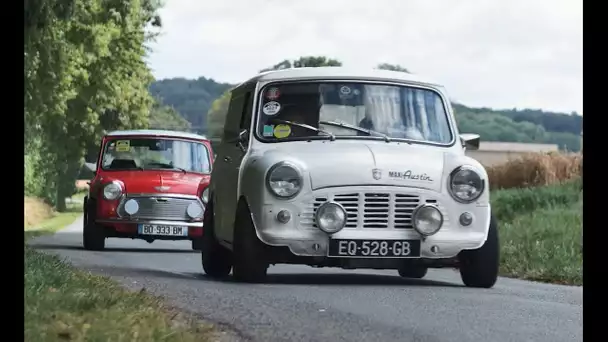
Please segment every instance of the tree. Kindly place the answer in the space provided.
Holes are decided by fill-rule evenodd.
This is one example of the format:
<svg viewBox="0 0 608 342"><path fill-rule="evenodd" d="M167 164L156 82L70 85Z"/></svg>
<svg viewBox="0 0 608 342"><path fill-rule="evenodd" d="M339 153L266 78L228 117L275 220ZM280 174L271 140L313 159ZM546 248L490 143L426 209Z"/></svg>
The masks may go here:
<svg viewBox="0 0 608 342"><path fill-rule="evenodd" d="M54 201L58 211L65 210L65 197L70 195L74 189L74 180L80 168L87 147L98 142L105 129L144 127L148 125L149 110L153 103L147 87L153 78L144 60L146 52L145 42L153 37L146 29L147 25L160 23L155 12L159 4L152 0L66 0L59 2L48 0L30 0L27 7L24 44L25 82L25 135L26 153L30 162L30 170L37 170L43 173L45 188L39 190L39 194Z"/></svg>
<svg viewBox="0 0 608 342"><path fill-rule="evenodd" d="M339 60L330 58L323 56L303 56L295 60L291 61L287 59L280 62L271 67L263 69L259 72L265 72L275 70L279 70L292 68L311 67L318 67L331 66L338 67L343 65Z"/></svg>
<svg viewBox="0 0 608 342"><path fill-rule="evenodd" d="M397 64L381 63L375 68L383 70L397 71L401 72L410 73L407 69Z"/></svg>
<svg viewBox="0 0 608 342"><path fill-rule="evenodd" d="M158 102L155 102L151 109L149 121L149 129L162 129L180 131L189 131L191 128L191 123L179 114L174 108L167 106L162 105Z"/></svg>

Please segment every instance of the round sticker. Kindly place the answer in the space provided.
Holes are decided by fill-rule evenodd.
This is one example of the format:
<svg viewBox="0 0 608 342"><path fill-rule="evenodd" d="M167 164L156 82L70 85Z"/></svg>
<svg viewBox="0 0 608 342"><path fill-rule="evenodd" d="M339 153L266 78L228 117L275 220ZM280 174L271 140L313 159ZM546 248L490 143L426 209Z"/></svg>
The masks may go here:
<svg viewBox="0 0 608 342"><path fill-rule="evenodd" d="M342 86L340 89L340 93L343 95L349 95L351 93L351 89L350 88L346 86Z"/></svg>
<svg viewBox="0 0 608 342"><path fill-rule="evenodd" d="M289 125L281 124L279 125L277 125L274 129L274 136L277 138L284 138L288 137L291 133L291 129Z"/></svg>
<svg viewBox="0 0 608 342"><path fill-rule="evenodd" d="M280 94L280 92L278 88L274 87L269 89L266 91L266 98L268 98L270 100L275 100L279 98Z"/></svg>
<svg viewBox="0 0 608 342"><path fill-rule="evenodd" d="M263 113L270 116L275 115L280 111L281 107L281 106L278 102L274 101L273 101L266 103L263 107Z"/></svg>

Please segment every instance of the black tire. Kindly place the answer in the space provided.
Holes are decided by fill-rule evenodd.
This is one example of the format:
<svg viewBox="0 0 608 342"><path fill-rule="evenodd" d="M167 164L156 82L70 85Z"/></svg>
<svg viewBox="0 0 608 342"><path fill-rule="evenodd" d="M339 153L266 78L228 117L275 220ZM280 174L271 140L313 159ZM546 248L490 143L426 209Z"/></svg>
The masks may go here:
<svg viewBox="0 0 608 342"><path fill-rule="evenodd" d="M230 273L232 266L232 253L218 243L215 237L214 231L213 208L212 202L206 208L204 220L203 233L201 241L202 243L202 266L205 273L211 277L221 278L226 276ZM195 241L193 241L193 246L194 248Z"/></svg>
<svg viewBox="0 0 608 342"><path fill-rule="evenodd" d="M86 250L96 251L100 251L105 249L105 241L106 237L104 232L103 227L95 223L96 214L95 201L88 200L85 208L83 232L83 245Z"/></svg>
<svg viewBox="0 0 608 342"><path fill-rule="evenodd" d="M234 261L233 274L236 281L249 283L258 283L263 282L266 278L269 265L265 256L265 246L257 237L249 210L245 202L241 201L238 206L235 220L234 235L234 246L233 255Z"/></svg>
<svg viewBox="0 0 608 342"><path fill-rule="evenodd" d="M426 276L428 269L427 267L419 266L414 266L406 267L408 266L403 266L398 269L398 272L401 277L406 278L421 279L425 276Z"/></svg>
<svg viewBox="0 0 608 342"><path fill-rule="evenodd" d="M460 268L460 272L463 283L468 287L481 288L490 288L494 286L497 280L499 271L500 255L500 251L498 231L498 225L496 220L492 215L491 219L487 239L483 246L478 249L462 251L459 255Z"/></svg>
<svg viewBox="0 0 608 342"><path fill-rule="evenodd" d="M191 241L193 250L202 251L203 247L202 238L197 238Z"/></svg>

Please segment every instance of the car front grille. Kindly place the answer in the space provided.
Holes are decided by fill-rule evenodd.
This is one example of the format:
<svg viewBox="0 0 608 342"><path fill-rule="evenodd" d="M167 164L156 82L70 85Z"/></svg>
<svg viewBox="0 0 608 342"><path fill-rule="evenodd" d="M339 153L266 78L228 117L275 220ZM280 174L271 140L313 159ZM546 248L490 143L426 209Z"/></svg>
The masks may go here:
<svg viewBox="0 0 608 342"><path fill-rule="evenodd" d="M118 214L122 217L129 216L124 209L124 203L129 199L134 199L138 201L139 207L138 212L130 217L136 219L164 220L179 221L187 221L191 220L187 213L188 206L192 203L202 204L196 199L190 198L164 197L160 195L158 196L127 196L120 204L118 208Z"/></svg>
<svg viewBox="0 0 608 342"><path fill-rule="evenodd" d="M347 221L345 229L368 228L386 229L390 228L401 229L412 229L412 214L416 207L420 204L421 200L420 196L411 194L394 193L384 192L344 192L315 197L313 201L309 204L301 216L301 225L305 227L311 227L316 228L314 217L319 206L328 201L333 201L342 205L347 212ZM435 200L427 200L426 203L435 203Z"/></svg>

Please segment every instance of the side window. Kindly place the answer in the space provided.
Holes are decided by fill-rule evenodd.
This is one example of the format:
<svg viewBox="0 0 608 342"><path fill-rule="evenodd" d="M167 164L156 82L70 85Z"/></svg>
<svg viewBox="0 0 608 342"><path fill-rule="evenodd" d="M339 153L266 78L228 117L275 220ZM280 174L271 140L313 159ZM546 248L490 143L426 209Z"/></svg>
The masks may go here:
<svg viewBox="0 0 608 342"><path fill-rule="evenodd" d="M224 139L229 140L235 139L238 136L240 123L241 115L243 111L244 101L243 95L239 95L233 94L234 95L231 100L229 105L226 119L224 127Z"/></svg>
<svg viewBox="0 0 608 342"><path fill-rule="evenodd" d="M251 97L251 92L248 92L243 96L245 104L241 117L239 131L244 130L244 129L249 130L251 126L252 112L253 103Z"/></svg>

